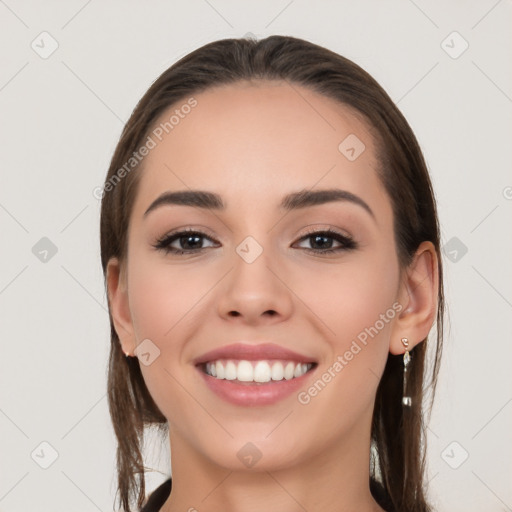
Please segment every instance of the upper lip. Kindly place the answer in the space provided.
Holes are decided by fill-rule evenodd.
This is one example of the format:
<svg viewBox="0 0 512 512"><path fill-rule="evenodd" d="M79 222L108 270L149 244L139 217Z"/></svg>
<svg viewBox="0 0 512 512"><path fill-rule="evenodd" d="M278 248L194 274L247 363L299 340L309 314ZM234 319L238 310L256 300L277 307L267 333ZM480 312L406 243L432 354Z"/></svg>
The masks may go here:
<svg viewBox="0 0 512 512"><path fill-rule="evenodd" d="M295 361L305 363L315 363L316 361L309 356L301 354L291 350L272 343L266 343L254 345L243 343L234 343L210 351L198 357L193 361L196 366L211 361L222 359L245 360L268 360L277 359Z"/></svg>

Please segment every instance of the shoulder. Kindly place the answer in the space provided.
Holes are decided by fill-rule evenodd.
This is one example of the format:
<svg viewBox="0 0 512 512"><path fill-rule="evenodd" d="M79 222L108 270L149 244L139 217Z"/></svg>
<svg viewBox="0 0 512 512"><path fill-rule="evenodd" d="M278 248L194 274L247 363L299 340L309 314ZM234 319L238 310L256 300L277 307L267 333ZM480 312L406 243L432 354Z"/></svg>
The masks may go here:
<svg viewBox="0 0 512 512"><path fill-rule="evenodd" d="M145 504L141 509L140 512L158 512L168 498L170 494L172 486L172 479L170 478L164 482L151 493Z"/></svg>

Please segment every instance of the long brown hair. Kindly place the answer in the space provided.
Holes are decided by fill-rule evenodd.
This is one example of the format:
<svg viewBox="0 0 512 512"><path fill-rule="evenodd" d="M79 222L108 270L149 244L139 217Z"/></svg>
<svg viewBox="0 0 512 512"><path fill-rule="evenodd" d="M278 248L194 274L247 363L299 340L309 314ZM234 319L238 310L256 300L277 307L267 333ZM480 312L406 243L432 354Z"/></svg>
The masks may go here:
<svg viewBox="0 0 512 512"><path fill-rule="evenodd" d="M426 164L418 143L407 121L384 90L367 72L351 61L325 48L298 38L274 35L263 39L223 39L205 45L182 58L163 73L152 85L136 106L120 137L106 177L101 207L101 259L107 288L106 271L109 259L116 256L124 266L127 250L127 229L141 171L140 163L127 171L126 164L147 138L157 118L171 106L213 86L248 80L275 80L303 86L350 107L363 116L374 135L377 150L378 174L392 202L397 255L401 269L408 267L421 241L431 241L437 250L439 279L436 341L433 350L430 386L433 400L442 349L444 304L440 235L435 199ZM408 384L413 406L403 407L401 402L403 369L401 356L390 354L377 391L371 431L372 449L370 469L372 488L379 480L389 501L397 511L424 512L431 510L425 495L425 454L424 389L427 338L413 348ZM111 347L108 371L108 402L117 442L117 459L119 504L128 512L133 502L139 508L146 498L142 447L145 426L153 425L165 433L167 421L152 399L143 379L137 358L125 357L109 311L111 330ZM125 165L125 173L118 172Z"/></svg>

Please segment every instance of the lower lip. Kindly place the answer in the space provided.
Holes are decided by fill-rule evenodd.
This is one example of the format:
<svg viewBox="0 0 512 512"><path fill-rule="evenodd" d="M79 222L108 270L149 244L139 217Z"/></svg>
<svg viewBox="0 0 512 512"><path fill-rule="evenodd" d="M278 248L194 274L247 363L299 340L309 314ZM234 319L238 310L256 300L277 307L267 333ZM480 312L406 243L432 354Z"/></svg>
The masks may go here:
<svg viewBox="0 0 512 512"><path fill-rule="evenodd" d="M224 379L218 379L207 374L198 367L196 367L208 387L221 398L233 404L240 406L256 406L273 404L287 397L301 388L305 386L305 382L311 375L316 368L311 369L305 375L288 380L284 379L280 381L270 381L267 383L240 383Z"/></svg>

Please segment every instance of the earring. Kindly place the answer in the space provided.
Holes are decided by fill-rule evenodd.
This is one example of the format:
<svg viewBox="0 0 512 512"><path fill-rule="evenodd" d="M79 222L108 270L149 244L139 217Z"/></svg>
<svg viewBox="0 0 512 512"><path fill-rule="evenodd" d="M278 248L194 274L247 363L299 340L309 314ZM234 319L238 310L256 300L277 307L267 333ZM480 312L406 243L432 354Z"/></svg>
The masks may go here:
<svg viewBox="0 0 512 512"><path fill-rule="evenodd" d="M410 396L406 395L407 383L407 378L408 366L410 362L411 358L408 348L409 346L409 342L407 338L402 338L401 341L405 348L406 348L403 359L404 366L403 383L403 393L402 404L405 406L412 406L412 400Z"/></svg>

